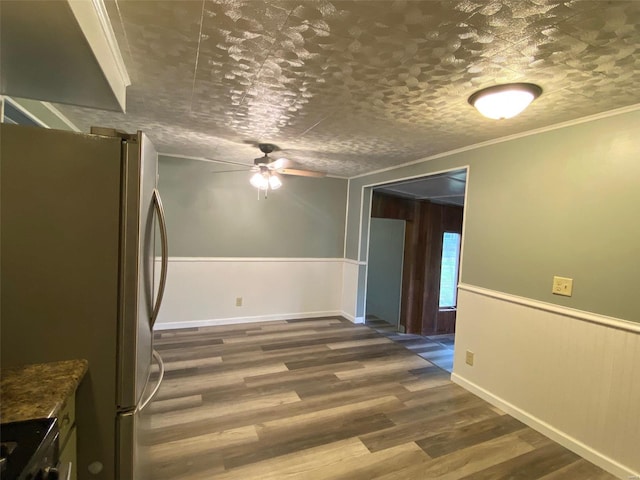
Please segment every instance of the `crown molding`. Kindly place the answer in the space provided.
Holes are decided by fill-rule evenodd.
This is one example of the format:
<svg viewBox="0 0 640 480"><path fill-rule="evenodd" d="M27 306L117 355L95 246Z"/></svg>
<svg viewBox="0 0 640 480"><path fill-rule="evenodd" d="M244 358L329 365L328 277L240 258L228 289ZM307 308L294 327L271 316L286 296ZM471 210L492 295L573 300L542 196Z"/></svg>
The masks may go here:
<svg viewBox="0 0 640 480"><path fill-rule="evenodd" d="M482 142L436 154L416 160L404 163L399 165L377 170L367 173L360 174L349 178L350 180L369 176L387 172L441 158L497 144L509 141L516 139L560 129L627 113L634 111L640 110L640 103L583 117L576 119L547 126Z"/></svg>

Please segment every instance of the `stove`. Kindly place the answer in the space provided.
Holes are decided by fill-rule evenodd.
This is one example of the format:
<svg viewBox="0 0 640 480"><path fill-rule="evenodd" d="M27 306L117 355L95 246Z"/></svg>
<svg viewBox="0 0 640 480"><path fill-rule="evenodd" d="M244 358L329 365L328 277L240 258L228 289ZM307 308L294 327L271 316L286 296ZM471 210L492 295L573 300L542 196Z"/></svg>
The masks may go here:
<svg viewBox="0 0 640 480"><path fill-rule="evenodd" d="M56 418L45 418L0 424L0 477L4 480L56 480L61 478L58 469L59 442L58 437L59 433Z"/></svg>

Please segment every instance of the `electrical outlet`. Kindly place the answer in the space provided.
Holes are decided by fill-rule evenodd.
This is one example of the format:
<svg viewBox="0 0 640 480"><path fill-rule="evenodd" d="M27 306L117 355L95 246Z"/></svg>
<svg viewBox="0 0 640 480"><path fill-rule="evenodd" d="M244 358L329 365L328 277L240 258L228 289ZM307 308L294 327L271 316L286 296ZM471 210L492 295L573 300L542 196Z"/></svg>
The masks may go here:
<svg viewBox="0 0 640 480"><path fill-rule="evenodd" d="M473 366L474 362L474 353L468 350L466 352L466 357L465 361L467 365L472 366Z"/></svg>
<svg viewBox="0 0 640 480"><path fill-rule="evenodd" d="M573 279L564 277L554 276L553 278L552 293L557 295L568 296L572 296L572 287Z"/></svg>
<svg viewBox="0 0 640 480"><path fill-rule="evenodd" d="M241 297L236 297L236 306L238 307L242 306L243 302L243 298Z"/></svg>

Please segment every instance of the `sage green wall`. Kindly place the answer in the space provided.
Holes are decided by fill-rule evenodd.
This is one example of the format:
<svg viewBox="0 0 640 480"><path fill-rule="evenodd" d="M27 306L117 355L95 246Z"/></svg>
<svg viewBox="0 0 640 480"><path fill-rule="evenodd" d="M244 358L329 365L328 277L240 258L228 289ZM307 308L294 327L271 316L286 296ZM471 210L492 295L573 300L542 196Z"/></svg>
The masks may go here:
<svg viewBox="0 0 640 480"><path fill-rule="evenodd" d="M282 188L259 200L257 190L248 184L249 170L219 173L220 170L233 170L241 167L217 164L210 162L163 156L159 157L159 187L166 213L171 256L188 257L256 257L343 258L347 184L347 180L331 178L284 177Z"/></svg>
<svg viewBox="0 0 640 480"><path fill-rule="evenodd" d="M402 279L405 231L405 220L382 218L372 218L370 227L366 295L366 316L373 315L393 325L399 325L399 321L402 289Z"/></svg>
<svg viewBox="0 0 640 480"><path fill-rule="evenodd" d="M461 282L468 284L640 323L640 296L638 290L640 275L640 112L636 110L613 116L491 145L398 169L351 180L346 257L357 259L360 211L353 215L355 205L359 205L363 186L469 165ZM550 293L553 275L574 278L573 297L559 297Z"/></svg>

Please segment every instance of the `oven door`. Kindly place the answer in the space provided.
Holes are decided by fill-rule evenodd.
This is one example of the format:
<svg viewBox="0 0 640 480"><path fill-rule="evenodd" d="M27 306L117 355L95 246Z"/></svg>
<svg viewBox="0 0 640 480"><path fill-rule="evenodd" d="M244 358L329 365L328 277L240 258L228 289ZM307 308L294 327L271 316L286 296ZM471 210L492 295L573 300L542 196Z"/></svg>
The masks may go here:
<svg viewBox="0 0 640 480"><path fill-rule="evenodd" d="M0 427L0 443L2 447L2 458L0 478L23 480L38 478L46 478L49 473L58 472L59 438L58 424L56 418L43 418L7 423L3 423Z"/></svg>

